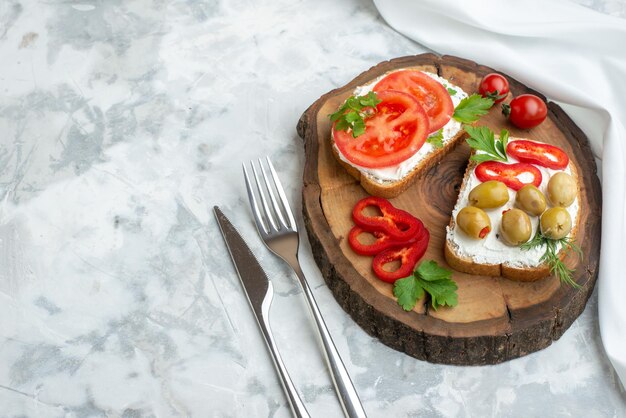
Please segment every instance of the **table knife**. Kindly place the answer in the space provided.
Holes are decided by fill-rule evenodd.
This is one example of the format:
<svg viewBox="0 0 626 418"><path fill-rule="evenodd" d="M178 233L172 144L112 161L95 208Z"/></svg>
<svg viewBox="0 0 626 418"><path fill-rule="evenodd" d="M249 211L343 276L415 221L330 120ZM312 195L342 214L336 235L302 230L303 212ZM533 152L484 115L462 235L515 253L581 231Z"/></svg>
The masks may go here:
<svg viewBox="0 0 626 418"><path fill-rule="evenodd" d="M219 208L218 206L214 206L214 211L218 224L243 288L263 336L269 351L292 410L295 417L307 418L309 415L291 380L278 350L269 325L269 310L273 296L273 289L272 284L256 258L244 240L232 224Z"/></svg>

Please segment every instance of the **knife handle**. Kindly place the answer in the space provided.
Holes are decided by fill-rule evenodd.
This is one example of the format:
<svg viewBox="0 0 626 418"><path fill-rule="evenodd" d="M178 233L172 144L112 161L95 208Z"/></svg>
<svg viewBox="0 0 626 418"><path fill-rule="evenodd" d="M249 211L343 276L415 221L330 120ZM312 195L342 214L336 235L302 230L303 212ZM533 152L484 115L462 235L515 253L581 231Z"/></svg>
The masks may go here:
<svg viewBox="0 0 626 418"><path fill-rule="evenodd" d="M281 357L276 344L268 321L269 315L269 309L272 298L272 288L271 281L267 297L263 300L262 309L262 315L258 322L260 328L276 369L280 378L285 394L286 394L294 416L297 418L311 418L305 407L289 375Z"/></svg>
<svg viewBox="0 0 626 418"><path fill-rule="evenodd" d="M307 302L317 327L319 337L322 343L326 361L330 369L333 382L345 415L350 418L365 418L367 417L359 398L355 388L336 348L319 309L312 292L300 267L299 262L290 263L302 285Z"/></svg>

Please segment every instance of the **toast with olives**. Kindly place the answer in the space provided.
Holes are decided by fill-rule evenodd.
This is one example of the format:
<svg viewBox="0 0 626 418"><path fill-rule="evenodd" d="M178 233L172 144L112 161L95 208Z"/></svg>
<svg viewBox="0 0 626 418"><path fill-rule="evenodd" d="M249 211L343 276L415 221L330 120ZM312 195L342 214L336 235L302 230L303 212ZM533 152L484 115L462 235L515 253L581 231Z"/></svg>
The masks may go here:
<svg viewBox="0 0 626 418"><path fill-rule="evenodd" d="M501 218L508 209L521 207L516 199L518 193L509 188L510 200L501 207L483 210L489 215L491 223L491 229L484 238L473 239L458 226L458 215L461 210L470 204L469 194L479 181L473 173L479 163L470 160L465 173L459 193L458 199L453 211L447 230L444 252L446 260L450 267L458 271L474 275L495 276L501 276L511 280L528 282L537 280L551 275L551 266L540 259L546 250L546 246L538 246L531 249L524 249L524 245L509 245L502 235ZM571 217L571 229L566 238L573 242L576 236L580 211L580 187L576 186L574 203L565 208ZM540 230L540 216L526 215L533 220L529 244ZM578 173L574 164L570 161L565 171L579 186ZM545 179L546 173L550 174L552 170L542 169L542 182L538 188L545 196L549 179ZM558 259L562 261L568 251L561 245L557 251ZM553 206L546 194L546 211Z"/></svg>

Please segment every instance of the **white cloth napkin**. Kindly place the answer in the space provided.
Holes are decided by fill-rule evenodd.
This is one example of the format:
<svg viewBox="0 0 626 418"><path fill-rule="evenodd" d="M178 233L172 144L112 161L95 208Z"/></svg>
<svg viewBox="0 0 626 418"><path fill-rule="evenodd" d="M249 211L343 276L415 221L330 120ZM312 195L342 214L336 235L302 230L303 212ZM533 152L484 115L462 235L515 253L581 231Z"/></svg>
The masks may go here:
<svg viewBox="0 0 626 418"><path fill-rule="evenodd" d="M599 322L604 348L622 383L626 382L626 245L626 20L608 16L566 1L529 0L525 1L480 0L374 0L383 18L397 31L438 53L454 55L473 60L504 72L546 95L548 99L558 102L588 136L596 158L600 160L603 192L602 234L598 290Z"/></svg>

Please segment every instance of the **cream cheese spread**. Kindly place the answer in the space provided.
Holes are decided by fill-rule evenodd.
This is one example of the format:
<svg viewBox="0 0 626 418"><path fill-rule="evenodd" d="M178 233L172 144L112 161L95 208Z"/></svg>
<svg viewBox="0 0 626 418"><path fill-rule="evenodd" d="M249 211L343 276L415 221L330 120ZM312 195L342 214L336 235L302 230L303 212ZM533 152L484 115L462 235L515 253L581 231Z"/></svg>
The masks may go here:
<svg viewBox="0 0 626 418"><path fill-rule="evenodd" d="M436 150L434 146L426 141L421 148L411 157L396 165L387 167L374 168L363 167L350 162L333 143L333 146L342 161L356 168L374 182L381 184L398 181L402 179L416 167L419 163ZM448 89L455 92L451 97L454 108L458 105L462 99L468 97L468 94L459 87L451 83L447 80L433 73L422 71L425 74L438 81ZM457 135L462 128L462 124L451 118L446 125L442 128L443 140L444 145ZM392 71L381 76L369 83L358 87L354 90L353 95L358 96L367 95L381 79L397 71ZM407 69L396 70L402 71Z"/></svg>
<svg viewBox="0 0 626 418"><path fill-rule="evenodd" d="M503 206L498 208L485 210L491 221L491 232L483 239L474 239L467 236L454 222L454 227L447 226L447 239L452 245L459 256L466 257L479 264L505 264L512 267L522 268L535 267L541 264L540 259L545 252L545 246L535 247L529 250L522 250L518 247L509 246L498 237L503 211L514 207L516 192L509 188L509 201ZM469 194L472 189L481 183L472 169L466 185L461 192L452 213L452 218L456 219L458 212L469 204ZM571 164L563 170L554 170L535 165L540 171L542 175L542 182L538 188L547 197L547 184L551 176L560 171L572 175ZM573 203L567 208L572 220L572 225L576 226L579 209L579 201L578 196ZM531 221L533 234L537 231L539 217L529 216ZM508 155L509 162L514 163L519 161ZM521 138L510 138L510 142Z"/></svg>

